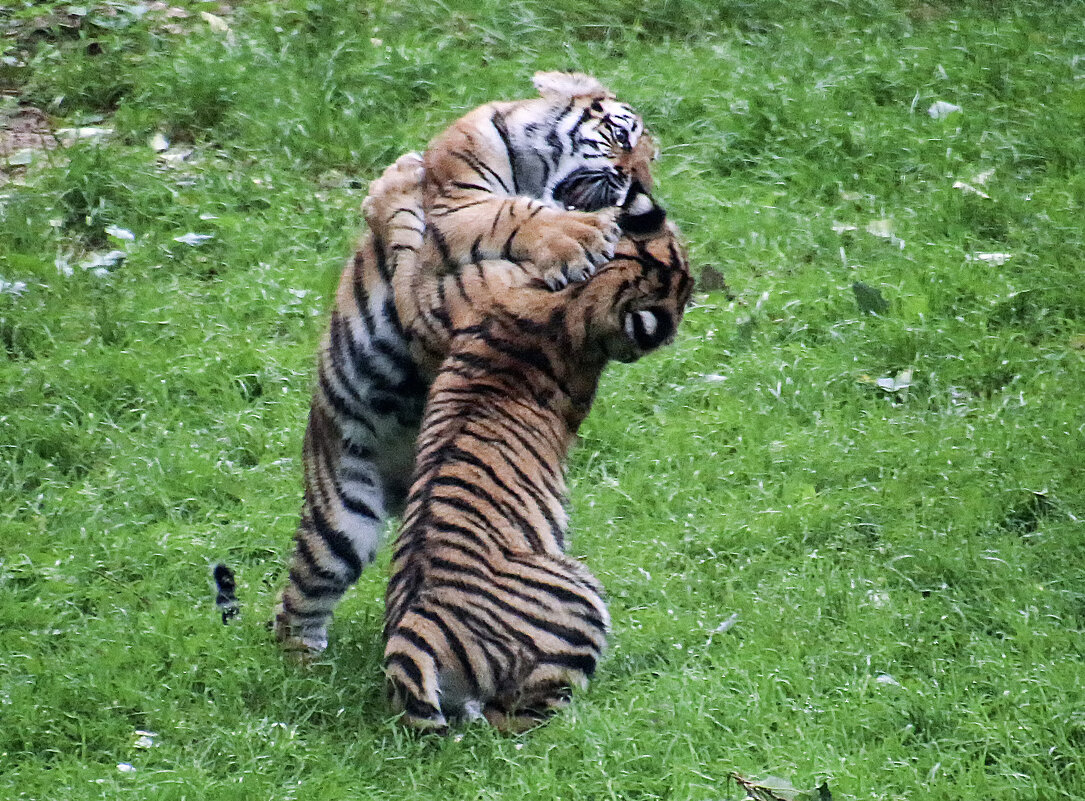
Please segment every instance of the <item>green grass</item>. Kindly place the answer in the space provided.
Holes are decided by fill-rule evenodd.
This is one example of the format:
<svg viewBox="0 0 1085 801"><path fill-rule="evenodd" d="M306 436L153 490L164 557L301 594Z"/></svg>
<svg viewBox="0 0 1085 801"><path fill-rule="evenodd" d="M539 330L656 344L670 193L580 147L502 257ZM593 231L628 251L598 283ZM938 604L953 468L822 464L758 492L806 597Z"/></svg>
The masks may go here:
<svg viewBox="0 0 1085 801"><path fill-rule="evenodd" d="M1073 2L912 3L907 0L672 2L469 0L381 3L251 2L223 15L232 33L214 33L199 14L215 4L178 0L190 14L179 32L135 6L89 4L78 28L39 21L51 4L8 4L0 76L9 98L45 109L56 128L101 127L113 132L8 168L0 193L0 278L27 286L0 296L0 797L35 799L718 799L742 796L727 775L788 777L799 788L827 781L835 799L1075 799L1085 796L1085 142L1085 5ZM576 551L606 583L615 624L610 653L592 687L548 727L514 740L474 727L453 738L411 738L397 726L383 700L379 631L386 563L368 572L338 614L327 659L306 669L283 660L263 626L280 583L300 500L300 449L314 354L337 273L355 234L367 180L471 107L492 98L525 96L534 69L589 70L639 109L662 144L658 193L690 240L693 262L722 269L733 293L699 294L674 349L608 373L571 466ZM222 628L209 601L208 564L222 558L240 568L243 624ZM888 301L884 315L863 315L851 288L859 280ZM101 276L79 265L114 248L128 257ZM148 141L161 132L184 158L157 158ZM891 393L874 382L908 372L911 386ZM939 121L926 113L937 99L963 108ZM214 236L196 247L175 240L189 232ZM977 255L1012 253L1002 265Z"/></svg>

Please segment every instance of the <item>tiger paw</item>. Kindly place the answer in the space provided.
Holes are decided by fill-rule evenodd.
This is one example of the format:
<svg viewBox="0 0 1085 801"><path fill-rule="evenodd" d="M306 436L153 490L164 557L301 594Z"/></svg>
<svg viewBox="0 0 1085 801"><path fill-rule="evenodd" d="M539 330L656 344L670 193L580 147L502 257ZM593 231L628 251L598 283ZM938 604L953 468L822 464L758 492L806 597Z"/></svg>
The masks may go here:
<svg viewBox="0 0 1085 801"><path fill-rule="evenodd" d="M327 649L328 643L327 629L325 625L305 625L298 623L291 623L286 612L280 606L271 624L276 638L283 650L291 654L296 655L303 659L317 656Z"/></svg>
<svg viewBox="0 0 1085 801"><path fill-rule="evenodd" d="M539 233L536 245L532 249L531 256L548 287L555 290L587 279L612 257L621 232L617 222L619 210L610 208L595 212L563 211L557 220L540 220L544 226Z"/></svg>
<svg viewBox="0 0 1085 801"><path fill-rule="evenodd" d="M370 184L368 194L361 206L367 223L371 230L381 232L397 212L405 208L420 207L424 169L422 156L416 152L408 152L387 168L382 175Z"/></svg>

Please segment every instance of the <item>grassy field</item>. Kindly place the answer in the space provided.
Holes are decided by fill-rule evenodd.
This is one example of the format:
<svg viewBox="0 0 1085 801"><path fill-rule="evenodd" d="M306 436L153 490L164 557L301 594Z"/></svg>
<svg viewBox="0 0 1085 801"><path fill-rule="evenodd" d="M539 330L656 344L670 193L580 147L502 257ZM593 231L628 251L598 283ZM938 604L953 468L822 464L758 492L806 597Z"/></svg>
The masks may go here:
<svg viewBox="0 0 1085 801"><path fill-rule="evenodd" d="M170 7L94 2L78 6L8 1L0 11L0 144L0 645L0 797L16 799L600 799L720 801L746 795L728 776L781 776L802 790L825 784L834 799L1081 799L1085 789L1085 4L1070 1L913 3L908 0L593 0L254 1L235 8L184 0ZM316 347L336 277L355 234L367 182L387 164L481 101L527 95L536 68L591 71L639 109L661 142L658 193L689 238L694 265L723 271L730 288L698 294L675 348L609 372L571 467L576 552L606 584L615 623L610 654L592 687L547 728L507 739L477 726L445 739L407 737L383 702L379 630L387 555L340 608L326 660L306 668L284 661L263 626L281 584L300 498L300 447ZM243 622L223 628L211 603L207 566L222 558L239 568Z"/></svg>

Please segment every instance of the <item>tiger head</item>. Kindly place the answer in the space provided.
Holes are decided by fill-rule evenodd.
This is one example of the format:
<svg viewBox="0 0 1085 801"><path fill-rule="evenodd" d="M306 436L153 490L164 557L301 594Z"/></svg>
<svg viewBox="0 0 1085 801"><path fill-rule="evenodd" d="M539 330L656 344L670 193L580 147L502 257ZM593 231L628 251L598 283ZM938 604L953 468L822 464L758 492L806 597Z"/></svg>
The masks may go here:
<svg viewBox="0 0 1085 801"><path fill-rule="evenodd" d="M570 134L575 144L575 150L586 163L571 172L554 188L553 198L565 206L585 211L597 211L603 208L623 205L632 184L638 181L646 190L651 191L650 165L656 155L656 148L640 117L630 106L615 99L614 95L595 79L581 73L541 72L534 75L534 85L544 98L572 104L581 110L580 119Z"/></svg>
<svg viewBox="0 0 1085 801"><path fill-rule="evenodd" d="M623 232L613 259L598 275L611 269L628 270L634 278L626 283L609 312L610 319L600 328L607 333L600 338L600 344L607 359L629 363L672 341L691 295L693 284L689 271L688 255L676 227L666 219L665 212L640 184L634 183L619 217L619 224Z"/></svg>

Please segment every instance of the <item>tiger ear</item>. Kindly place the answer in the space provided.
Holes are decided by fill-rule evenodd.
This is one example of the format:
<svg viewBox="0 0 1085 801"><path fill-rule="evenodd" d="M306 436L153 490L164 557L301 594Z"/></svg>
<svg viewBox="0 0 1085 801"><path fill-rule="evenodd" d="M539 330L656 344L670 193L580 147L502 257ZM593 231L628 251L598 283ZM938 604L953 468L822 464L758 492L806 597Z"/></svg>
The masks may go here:
<svg viewBox="0 0 1085 801"><path fill-rule="evenodd" d="M603 99L614 98L613 94L596 79L583 73L555 72L536 72L533 77L533 83L535 87L544 98L565 98L585 96L596 97Z"/></svg>

